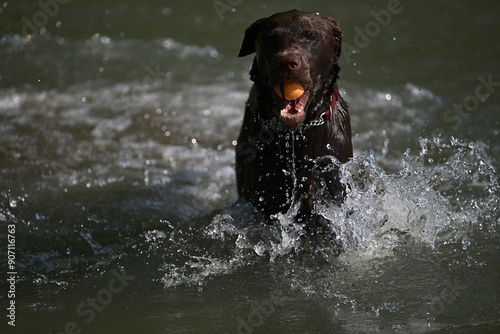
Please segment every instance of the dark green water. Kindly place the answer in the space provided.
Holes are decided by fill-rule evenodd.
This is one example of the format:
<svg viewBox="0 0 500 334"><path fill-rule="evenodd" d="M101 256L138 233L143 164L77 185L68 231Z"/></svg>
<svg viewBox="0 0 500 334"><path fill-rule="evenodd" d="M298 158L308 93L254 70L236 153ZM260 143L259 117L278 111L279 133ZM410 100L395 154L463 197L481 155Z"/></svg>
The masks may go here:
<svg viewBox="0 0 500 334"><path fill-rule="evenodd" d="M500 267L498 157L500 153L500 5L493 1L206 1L15 1L0 1L0 273L0 333L498 333L500 329ZM343 178L352 187L344 206L320 208L334 232L310 247L301 244L302 227L294 225L290 215L279 216L279 223L270 227L254 217L248 204L233 205L236 199L233 152L250 83L248 75L252 57L236 58L245 28L259 18L295 7L338 18L345 33L340 90L350 105L356 157L343 167ZM337 258L331 239L335 235L345 251Z"/></svg>

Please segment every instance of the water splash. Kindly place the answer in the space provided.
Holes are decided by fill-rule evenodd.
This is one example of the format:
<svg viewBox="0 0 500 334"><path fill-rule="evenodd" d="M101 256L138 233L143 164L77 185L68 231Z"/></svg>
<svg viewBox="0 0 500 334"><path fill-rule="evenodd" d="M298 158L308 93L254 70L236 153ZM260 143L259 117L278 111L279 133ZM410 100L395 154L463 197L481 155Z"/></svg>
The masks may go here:
<svg viewBox="0 0 500 334"><path fill-rule="evenodd" d="M372 255L393 249L401 243L416 242L434 248L452 242L458 242L478 226L478 222L492 223L495 210L498 205L498 182L492 160L487 157L480 143L464 143L454 139L447 143L443 143L438 140L420 139L421 149L418 155L412 155L408 149L402 157L403 169L390 176L378 165L372 152L361 154L343 167L343 182L349 185L349 193L342 208L324 208L323 213L332 223L333 230L342 237L346 250L367 251ZM477 187L476 198L470 198L470 190L464 197L462 189Z"/></svg>
<svg viewBox="0 0 500 334"><path fill-rule="evenodd" d="M356 157L341 167L342 181L347 187L347 196L342 206L320 204L316 212L325 218L328 233L310 247L304 226L296 223L294 219L296 207L284 214L277 214L275 224L267 224L266 220L259 216L249 204L238 203L219 212L196 222L196 227L191 226L187 237L185 232L173 237L188 240L182 243L176 242L177 252L187 255L184 263L166 261L162 269L164 273L163 282L168 286L199 283L211 277L232 272L242 267L261 261L267 261L271 264L282 258L320 257L330 262L346 260L352 264L353 259L373 259L393 256L398 248L410 245L427 248L431 251L451 243L470 244L471 235L477 228L487 230L489 225L499 223L495 209L498 205L498 182L495 172L494 161L486 155L482 143L465 143L452 139L449 143L421 138L421 151L414 155L408 150L401 156L402 167L397 173L389 174L378 164L373 152L366 152ZM474 198L462 195L460 189L466 187L477 187ZM338 258L339 247L343 250Z"/></svg>

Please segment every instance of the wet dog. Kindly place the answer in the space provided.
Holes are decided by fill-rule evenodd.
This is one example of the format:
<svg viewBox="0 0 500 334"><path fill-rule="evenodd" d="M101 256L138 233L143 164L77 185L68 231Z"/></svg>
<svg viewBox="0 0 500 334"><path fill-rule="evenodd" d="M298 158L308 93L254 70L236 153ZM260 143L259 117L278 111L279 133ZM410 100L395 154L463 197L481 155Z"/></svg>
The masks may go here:
<svg viewBox="0 0 500 334"><path fill-rule="evenodd" d="M250 73L253 84L247 103L243 122L236 146L236 171L238 192L240 199L251 202L268 217L279 212L285 213L292 207L296 208L300 219L311 215L318 200L341 204L345 190L340 182L339 166L353 156L350 120L347 104L339 94L337 83L340 69L339 58L341 53L342 33L338 24L334 19L298 10L292 10L258 20L246 29L239 55L241 57L256 53ZM287 82L296 82L304 91L298 98L292 95L288 96L276 89ZM288 101L289 96L297 99Z"/></svg>

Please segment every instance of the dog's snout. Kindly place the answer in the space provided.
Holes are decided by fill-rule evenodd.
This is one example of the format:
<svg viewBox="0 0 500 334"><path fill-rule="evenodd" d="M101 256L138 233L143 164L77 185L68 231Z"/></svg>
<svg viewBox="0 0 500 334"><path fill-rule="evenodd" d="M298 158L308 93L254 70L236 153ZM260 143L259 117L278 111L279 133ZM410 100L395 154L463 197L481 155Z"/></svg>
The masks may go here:
<svg viewBox="0 0 500 334"><path fill-rule="evenodd" d="M290 53L290 54L283 55L278 58L278 63L280 68L293 71L298 70L301 66L301 59L299 55L294 53Z"/></svg>

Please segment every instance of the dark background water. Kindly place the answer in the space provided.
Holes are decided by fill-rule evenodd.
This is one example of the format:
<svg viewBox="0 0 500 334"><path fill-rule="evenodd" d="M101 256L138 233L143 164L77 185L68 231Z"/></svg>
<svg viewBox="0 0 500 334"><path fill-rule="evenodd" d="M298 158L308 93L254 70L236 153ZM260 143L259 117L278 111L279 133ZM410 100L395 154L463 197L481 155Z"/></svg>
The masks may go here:
<svg viewBox="0 0 500 334"><path fill-rule="evenodd" d="M0 1L0 244L2 251L0 292L2 333L204 333L495 333L500 329L500 254L498 202L498 174L500 102L500 5L493 1L197 1L16 1ZM339 257L333 256L332 241L327 238L311 249L297 242L301 229L285 214L274 227L263 224L245 204L232 205L236 199L233 152L250 83L248 75L252 57L236 58L245 28L259 18L296 7L337 18L345 32L340 86L351 112L355 158L343 168L344 179L352 188L343 208L322 208L345 252ZM15 301L15 327L8 325L10 301ZM14 287L8 282L10 271L18 272ZM8 244L12 239L11 254L13 268L8 268Z"/></svg>

